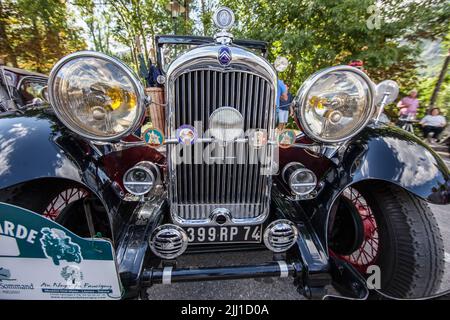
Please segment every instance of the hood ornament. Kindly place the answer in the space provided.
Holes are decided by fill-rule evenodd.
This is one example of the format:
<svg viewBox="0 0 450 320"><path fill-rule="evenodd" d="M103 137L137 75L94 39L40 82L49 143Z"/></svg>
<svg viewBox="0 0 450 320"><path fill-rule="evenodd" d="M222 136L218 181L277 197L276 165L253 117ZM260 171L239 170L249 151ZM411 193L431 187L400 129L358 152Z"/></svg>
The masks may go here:
<svg viewBox="0 0 450 320"><path fill-rule="evenodd" d="M213 16L213 19L215 26L221 30L217 33L216 33L214 37L217 42L224 45L232 43L233 35L227 31L234 25L235 20L235 16L233 12L230 8L226 7L221 7L216 10Z"/></svg>
<svg viewBox="0 0 450 320"><path fill-rule="evenodd" d="M213 19L216 26L220 29L224 31L225 30L229 30L234 24L235 20L235 16L233 12L230 8L226 7L220 7L220 8L216 10L213 16Z"/></svg>

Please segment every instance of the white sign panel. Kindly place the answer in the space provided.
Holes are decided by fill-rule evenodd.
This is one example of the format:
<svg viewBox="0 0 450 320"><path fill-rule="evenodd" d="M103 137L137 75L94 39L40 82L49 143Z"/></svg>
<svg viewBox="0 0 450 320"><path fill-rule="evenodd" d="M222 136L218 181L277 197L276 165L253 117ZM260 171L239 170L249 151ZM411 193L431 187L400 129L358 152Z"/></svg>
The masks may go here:
<svg viewBox="0 0 450 320"><path fill-rule="evenodd" d="M121 299L122 292L115 262L113 249L110 242L102 239L84 239L79 237L55 222L25 209L0 202L0 299Z"/></svg>

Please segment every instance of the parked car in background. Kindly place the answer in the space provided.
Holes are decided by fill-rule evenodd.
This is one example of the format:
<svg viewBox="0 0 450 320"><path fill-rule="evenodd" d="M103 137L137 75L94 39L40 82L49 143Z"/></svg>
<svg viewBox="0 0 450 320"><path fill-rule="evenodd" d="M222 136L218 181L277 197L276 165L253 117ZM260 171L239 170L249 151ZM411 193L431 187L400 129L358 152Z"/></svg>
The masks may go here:
<svg viewBox="0 0 450 320"><path fill-rule="evenodd" d="M48 76L42 74L28 71L22 69L5 66L0 66L0 112L3 112L15 110L22 110L40 105L42 105L44 101L48 99L46 92Z"/></svg>

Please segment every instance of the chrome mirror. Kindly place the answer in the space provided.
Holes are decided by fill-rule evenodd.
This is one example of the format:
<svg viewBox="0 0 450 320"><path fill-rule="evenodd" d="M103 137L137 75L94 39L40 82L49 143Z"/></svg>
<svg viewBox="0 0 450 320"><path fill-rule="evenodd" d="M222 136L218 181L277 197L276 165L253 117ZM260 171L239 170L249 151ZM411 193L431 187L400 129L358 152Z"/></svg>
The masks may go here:
<svg viewBox="0 0 450 320"><path fill-rule="evenodd" d="M376 95L375 104L379 107L376 119L377 123L383 111L385 106L393 102L397 99L399 92L399 86L395 81L391 80L386 80L379 83L376 87Z"/></svg>
<svg viewBox="0 0 450 320"><path fill-rule="evenodd" d="M377 96L376 97L376 103L377 105L383 102L387 105L393 102L397 99L399 92L399 87L397 83L395 81L391 80L387 80L380 82L376 87Z"/></svg>

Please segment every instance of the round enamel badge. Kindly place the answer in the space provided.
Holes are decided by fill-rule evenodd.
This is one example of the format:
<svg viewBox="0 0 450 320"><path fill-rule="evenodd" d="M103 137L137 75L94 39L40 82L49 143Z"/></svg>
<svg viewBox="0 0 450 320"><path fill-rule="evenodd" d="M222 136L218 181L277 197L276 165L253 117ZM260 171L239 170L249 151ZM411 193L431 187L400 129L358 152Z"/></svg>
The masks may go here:
<svg viewBox="0 0 450 320"><path fill-rule="evenodd" d="M296 135L294 130L286 129L279 134L277 139L279 147L282 148L288 148L292 146L295 142Z"/></svg>
<svg viewBox="0 0 450 320"><path fill-rule="evenodd" d="M144 134L143 132L143 137L146 143L153 147L156 147L162 145L164 142L164 136L161 131L158 131L160 130L150 128L150 129L145 130Z"/></svg>
<svg viewBox="0 0 450 320"><path fill-rule="evenodd" d="M186 145L190 145L194 144L197 139L197 134L196 130L193 126L189 125L181 125L177 130L176 135L179 143L182 144Z"/></svg>

